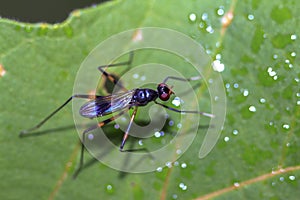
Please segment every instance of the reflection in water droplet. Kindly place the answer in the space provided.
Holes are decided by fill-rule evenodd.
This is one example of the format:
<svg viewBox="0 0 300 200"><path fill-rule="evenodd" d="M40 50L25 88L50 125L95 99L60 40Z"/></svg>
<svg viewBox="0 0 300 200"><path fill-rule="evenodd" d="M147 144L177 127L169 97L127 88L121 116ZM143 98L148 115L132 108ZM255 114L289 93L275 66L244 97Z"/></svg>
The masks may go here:
<svg viewBox="0 0 300 200"><path fill-rule="evenodd" d="M197 17L195 13L191 13L189 16L189 20L192 22L196 21Z"/></svg>
<svg viewBox="0 0 300 200"><path fill-rule="evenodd" d="M249 13L248 18L251 22L254 18L254 15L250 14Z"/></svg>
<svg viewBox="0 0 300 200"><path fill-rule="evenodd" d="M249 107L249 111L254 112L256 112L256 107L252 105L252 106Z"/></svg>

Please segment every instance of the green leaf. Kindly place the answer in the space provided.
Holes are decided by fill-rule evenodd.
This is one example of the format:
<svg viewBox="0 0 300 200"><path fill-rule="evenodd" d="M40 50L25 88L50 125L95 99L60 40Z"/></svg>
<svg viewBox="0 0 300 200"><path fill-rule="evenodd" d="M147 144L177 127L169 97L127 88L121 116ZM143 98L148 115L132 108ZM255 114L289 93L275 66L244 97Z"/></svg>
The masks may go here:
<svg viewBox="0 0 300 200"><path fill-rule="evenodd" d="M129 0L109 2L92 8L74 11L64 23L52 25L48 24L28 24L0 18L0 75L5 70L5 74L0 76L1 105L0 120L0 142L1 146L0 167L0 199L203 199L207 198L228 199L297 199L300 194L300 145L300 105L299 30L298 26L300 3L294 0L287 3L279 0L269 1L167 1L137 1ZM198 158L199 149L204 139L209 119L202 117L200 123L204 128L200 128L197 135L189 149L175 162L154 172L135 174L119 172L93 160L87 153L86 164L76 180L71 179L79 160L80 146L72 117L71 105L65 108L42 127L40 134L30 137L18 138L19 132L34 125L70 97L77 72L81 64L91 51L101 42L113 35L136 27L156 27L169 28L183 33L194 39L208 51L214 61L217 56L226 68L221 73L226 88L227 100L227 116L221 135L214 149L203 159ZM134 64L157 62L176 67L187 63L170 55L155 51L151 53L136 52L134 60ZM200 87L200 107L209 112L210 100L206 85ZM158 147L173 137L170 133L163 139L153 137L143 141L147 147ZM114 141L117 146L122 134L118 133ZM126 145L132 143L137 146L137 140L130 138ZM193 72L186 70L186 77L193 76ZM229 17L228 12L234 16L231 22ZM223 24L226 15L229 23ZM111 69L117 74L121 70Z"/></svg>

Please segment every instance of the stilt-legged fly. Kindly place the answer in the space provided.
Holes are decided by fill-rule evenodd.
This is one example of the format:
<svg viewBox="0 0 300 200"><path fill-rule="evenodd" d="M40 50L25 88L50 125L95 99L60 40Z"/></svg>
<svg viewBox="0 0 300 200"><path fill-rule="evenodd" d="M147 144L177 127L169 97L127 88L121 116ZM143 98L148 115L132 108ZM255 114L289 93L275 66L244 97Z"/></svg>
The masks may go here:
<svg viewBox="0 0 300 200"><path fill-rule="evenodd" d="M113 121L117 118L121 116L130 109L134 109L120 145L120 151L124 151L123 149L138 108L146 105L151 102L152 102L169 110L179 113L189 113L198 114L212 118L214 115L209 113L196 111L190 111L180 110L166 105L156 100L168 101L170 97L174 93L171 88L165 83L170 79L181 81L189 81L200 80L199 76L189 78L185 78L170 76L166 77L162 82L158 84L156 90L148 88L137 88L130 90L128 90L121 84L110 74L106 72L103 68L120 66L123 65L131 65L133 58L133 52L130 53L129 60L125 62L102 66L97 69L113 83L125 91L105 96L82 94L73 94L70 98L39 123L35 126L29 129L21 131L20 136L23 136L39 128L73 99L76 98L91 99L82 106L79 111L80 115L87 118L95 118L105 116L114 113L118 113L113 116L85 130L82 135L82 145L81 152L79 170L83 165L83 156L85 147L84 146L85 138L87 133L93 130L103 126Z"/></svg>

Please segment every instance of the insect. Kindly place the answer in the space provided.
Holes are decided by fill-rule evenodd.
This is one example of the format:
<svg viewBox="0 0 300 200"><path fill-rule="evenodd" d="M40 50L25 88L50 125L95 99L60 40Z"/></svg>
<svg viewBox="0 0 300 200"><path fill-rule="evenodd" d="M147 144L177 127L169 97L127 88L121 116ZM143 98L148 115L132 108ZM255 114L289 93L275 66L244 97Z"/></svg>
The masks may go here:
<svg viewBox="0 0 300 200"><path fill-rule="evenodd" d="M86 134L95 129L102 127L118 118L131 109L133 110L129 123L125 132L119 148L121 152L123 152L124 146L129 134L130 129L139 107L145 106L149 103L152 102L166 109L179 113L189 113L198 114L212 118L214 115L206 112L192 111L180 110L168 106L158 101L166 102L174 93L172 89L166 82L171 79L179 81L189 81L200 80L199 76L188 78L184 78L171 76L167 76L162 82L158 84L156 90L148 88L137 88L128 90L119 82L115 79L113 75L107 72L102 68L114 67L124 65L131 65L133 58L133 52L131 52L128 61L109 65L99 66L98 69L105 77L115 85L118 85L123 91L104 96L84 94L75 94L70 97L60 106L35 126L29 129L21 131L20 136L23 136L38 129L46 122L70 102L75 98L89 99L89 101L82 105L79 111L81 116L92 119L109 115L109 114L116 113L115 115L96 124L83 131L81 145L82 145L80 158L79 169L83 166L84 149L85 149L84 143L85 143Z"/></svg>

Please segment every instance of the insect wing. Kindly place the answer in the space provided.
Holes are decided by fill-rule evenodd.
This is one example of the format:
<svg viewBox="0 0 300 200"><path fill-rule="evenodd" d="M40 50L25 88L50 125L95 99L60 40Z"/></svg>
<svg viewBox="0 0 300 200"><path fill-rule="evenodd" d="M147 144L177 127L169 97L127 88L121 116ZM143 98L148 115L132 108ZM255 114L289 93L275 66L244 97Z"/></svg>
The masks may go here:
<svg viewBox="0 0 300 200"><path fill-rule="evenodd" d="M134 93L134 89L129 91L121 93L118 93L106 96L97 96L96 99L91 100L86 103L81 107L79 112L83 117L92 118L93 118L110 114L117 111L122 110L130 106L130 102Z"/></svg>

